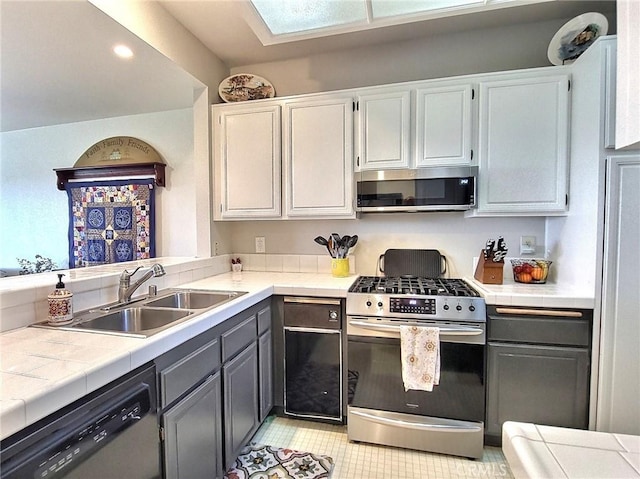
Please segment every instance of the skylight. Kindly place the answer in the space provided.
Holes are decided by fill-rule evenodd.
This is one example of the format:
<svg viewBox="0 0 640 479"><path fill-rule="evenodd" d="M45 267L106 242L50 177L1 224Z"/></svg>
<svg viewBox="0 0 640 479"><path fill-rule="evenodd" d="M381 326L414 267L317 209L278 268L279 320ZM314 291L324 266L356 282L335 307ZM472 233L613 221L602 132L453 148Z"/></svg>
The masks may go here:
<svg viewBox="0 0 640 479"><path fill-rule="evenodd" d="M277 35L296 33L359 22L367 19L367 12L366 3L361 0L276 0L251 0L260 15L272 34Z"/></svg>
<svg viewBox="0 0 640 479"><path fill-rule="evenodd" d="M262 21L253 24L254 30L264 45L324 36L334 34L418 21L464 13L470 13L529 3L538 3L553 0L249 0Z"/></svg>

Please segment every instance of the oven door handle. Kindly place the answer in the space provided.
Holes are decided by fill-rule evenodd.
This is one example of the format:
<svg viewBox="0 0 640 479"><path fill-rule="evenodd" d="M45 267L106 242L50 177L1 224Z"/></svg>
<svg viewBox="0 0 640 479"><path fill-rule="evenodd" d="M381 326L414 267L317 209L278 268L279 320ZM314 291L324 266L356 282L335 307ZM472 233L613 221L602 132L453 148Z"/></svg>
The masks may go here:
<svg viewBox="0 0 640 479"><path fill-rule="evenodd" d="M426 431L435 431L460 432L466 433L473 432L481 432L483 427L471 424L467 425L453 424L433 424L426 422L421 422L407 421L379 416L359 411L351 410L350 414L362 417L370 421L385 425L400 426L405 428L416 429Z"/></svg>
<svg viewBox="0 0 640 479"><path fill-rule="evenodd" d="M466 336L476 336L484 334L483 330L479 328L459 327L439 327L439 331L441 335L446 335L453 336L451 335ZM355 326L375 331L400 332L400 326L387 324L373 324L367 321L354 320L350 320L348 324Z"/></svg>

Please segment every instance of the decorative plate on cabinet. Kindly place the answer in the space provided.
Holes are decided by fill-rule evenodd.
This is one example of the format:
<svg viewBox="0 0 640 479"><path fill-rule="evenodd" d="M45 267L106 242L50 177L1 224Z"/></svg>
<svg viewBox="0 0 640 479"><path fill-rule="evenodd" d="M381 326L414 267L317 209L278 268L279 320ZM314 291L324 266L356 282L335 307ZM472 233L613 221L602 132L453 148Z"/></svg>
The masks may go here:
<svg viewBox="0 0 640 479"><path fill-rule="evenodd" d="M557 65L564 65L569 64L576 60L580 55L586 51L597 38L606 34L608 30L608 22L605 16L599 13L594 12L590 12L578 16L574 18L561 27L552 39L548 48L548 57L552 64Z"/></svg>
<svg viewBox="0 0 640 479"><path fill-rule="evenodd" d="M275 95L275 90L272 84L267 80L259 76L245 73L230 76L221 82L219 86L219 95L224 102L236 102L268 98L273 98Z"/></svg>

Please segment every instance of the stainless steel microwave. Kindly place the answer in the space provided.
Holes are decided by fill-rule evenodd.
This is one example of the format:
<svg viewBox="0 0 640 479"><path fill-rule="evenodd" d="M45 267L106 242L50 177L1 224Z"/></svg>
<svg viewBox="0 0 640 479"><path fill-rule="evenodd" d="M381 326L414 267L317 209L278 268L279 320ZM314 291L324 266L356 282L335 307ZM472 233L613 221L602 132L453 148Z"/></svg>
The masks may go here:
<svg viewBox="0 0 640 479"><path fill-rule="evenodd" d="M369 170L356 173L357 191L357 212L362 213L387 212L448 211L467 210L476 206L476 185L477 167L447 167L415 169L381 170Z"/></svg>

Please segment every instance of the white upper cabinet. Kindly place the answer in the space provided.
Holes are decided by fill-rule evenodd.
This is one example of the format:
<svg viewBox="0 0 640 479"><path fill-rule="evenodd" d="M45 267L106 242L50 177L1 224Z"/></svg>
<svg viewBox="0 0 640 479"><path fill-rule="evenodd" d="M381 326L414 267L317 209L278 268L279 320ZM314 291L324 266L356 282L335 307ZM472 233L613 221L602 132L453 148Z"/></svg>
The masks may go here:
<svg viewBox="0 0 640 479"><path fill-rule="evenodd" d="M312 95L288 100L273 100L212 106L214 138L214 220L310 218L355 218L353 194L353 95Z"/></svg>
<svg viewBox="0 0 640 479"><path fill-rule="evenodd" d="M472 103L474 90L471 85L457 85L453 86L418 88L416 92L415 149L416 167L459 165L469 165L472 161L472 144L473 112Z"/></svg>
<svg viewBox="0 0 640 479"><path fill-rule="evenodd" d="M266 103L257 106L249 104L243 105L213 106L212 117L214 131L215 177L215 194L214 219L266 218L277 218L281 216L281 108L279 104Z"/></svg>
<svg viewBox="0 0 640 479"><path fill-rule="evenodd" d="M353 97L341 95L322 95L306 100L286 101L284 107L284 129L283 133L284 149L285 217L340 217L351 218L355 217L353 194Z"/></svg>
<svg viewBox="0 0 640 479"><path fill-rule="evenodd" d="M569 85L570 66L475 75L267 100L212 106L214 137L214 220L293 218L354 218L354 170L400 169L478 165L476 209L466 212L465 216L541 216L562 215L567 213L570 98ZM613 130L611 120L604 130L606 146L612 146ZM609 98L609 118L614 117ZM613 50L606 58L613 59Z"/></svg>
<svg viewBox="0 0 640 479"><path fill-rule="evenodd" d="M544 76L529 76L480 81L479 103L479 167L478 208L475 214L493 214L542 215L565 214L567 206L568 153L569 137L569 76L564 74Z"/></svg>
<svg viewBox="0 0 640 479"><path fill-rule="evenodd" d="M410 166L411 93L408 88L376 89L360 91L357 96L358 122L358 150L356 167L362 170L397 168L406 168Z"/></svg>

